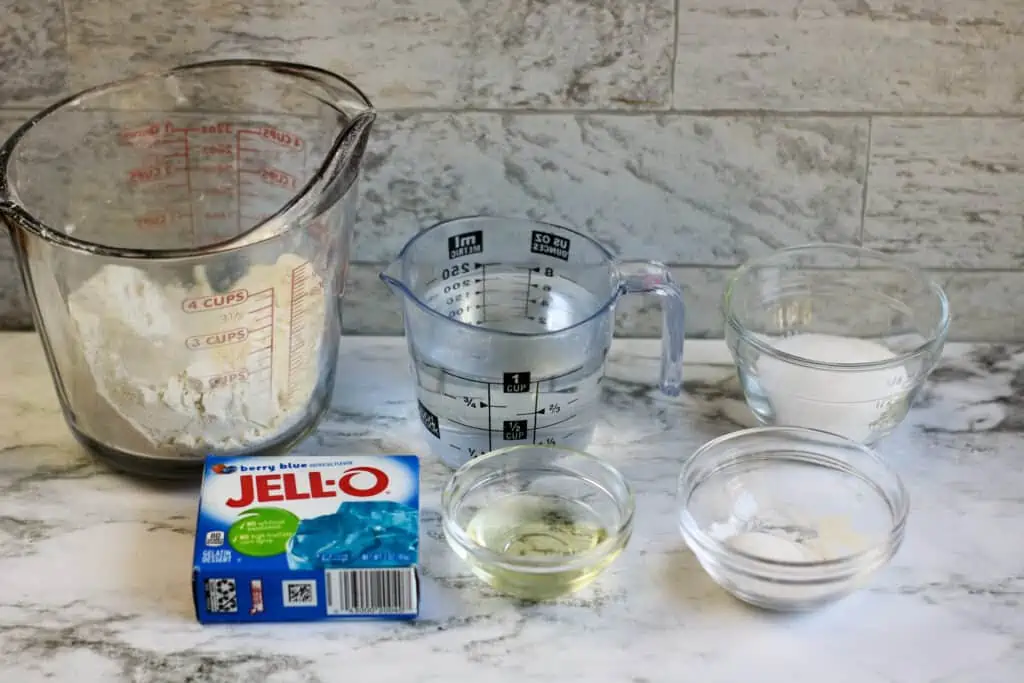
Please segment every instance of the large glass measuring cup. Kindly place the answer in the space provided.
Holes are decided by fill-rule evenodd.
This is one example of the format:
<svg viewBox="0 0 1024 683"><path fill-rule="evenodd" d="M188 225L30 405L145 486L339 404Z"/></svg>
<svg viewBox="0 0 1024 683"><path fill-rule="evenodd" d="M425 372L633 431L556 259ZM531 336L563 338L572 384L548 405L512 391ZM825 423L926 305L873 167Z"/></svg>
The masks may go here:
<svg viewBox="0 0 1024 683"><path fill-rule="evenodd" d="M313 428L330 403L340 332L340 301L346 276L357 171L374 115L366 97L346 79L316 68L283 62L230 60L194 64L97 87L60 101L32 118L0 148L0 214L9 229L63 411L74 434L90 451L124 469L157 476L173 476L193 471L207 452L271 454L286 448Z"/></svg>
<svg viewBox="0 0 1024 683"><path fill-rule="evenodd" d="M458 467L474 456L502 447L526 443L549 444L584 449L592 438L600 399L599 385L612 338L614 305L624 293L652 293L662 296L663 319L661 390L672 396L681 391L684 332L683 295L665 267L651 261L638 264L616 263L608 250L583 234L564 227L518 219L495 217L466 217L443 222L415 235L381 277L394 291L402 295L406 336L416 378L420 417L433 453L449 466Z"/></svg>

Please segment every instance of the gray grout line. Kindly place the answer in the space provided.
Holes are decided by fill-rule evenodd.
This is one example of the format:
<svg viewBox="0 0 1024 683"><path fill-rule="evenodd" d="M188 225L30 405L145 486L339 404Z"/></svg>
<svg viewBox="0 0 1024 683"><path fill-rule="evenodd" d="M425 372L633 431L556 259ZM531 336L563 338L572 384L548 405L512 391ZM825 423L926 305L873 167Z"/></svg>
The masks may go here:
<svg viewBox="0 0 1024 683"><path fill-rule="evenodd" d="M56 102L63 94L72 94L71 84L72 76L71 60L72 46L72 18L70 9L67 0L59 0L64 24L64 41L65 57L67 60L64 82L66 93L53 97L51 102ZM33 114L44 108L40 106L36 111L30 112Z"/></svg>
<svg viewBox="0 0 1024 683"><path fill-rule="evenodd" d="M396 108L380 107L376 110L381 114L406 115L473 115L570 116L643 117L666 116L720 118L730 117L795 119L806 118L858 119L865 118L938 119L1024 119L1024 112L1016 113L1008 112L960 113L878 111L798 111L751 109L676 109L672 108L627 110L609 109L566 108L560 109L416 107ZM30 115L38 112L43 106L21 106L5 107L0 104L0 113ZM54 96L51 100L56 101L59 96Z"/></svg>
<svg viewBox="0 0 1024 683"><path fill-rule="evenodd" d="M790 119L813 118L848 119L875 118L927 119L1024 119L1024 113L992 113L976 114L954 113L950 114L915 112L911 113L858 111L795 111L748 109L710 109L706 110L678 109L613 110L603 109L526 109L474 108L462 109L440 108L379 108L379 113L405 116L414 115L450 115L467 114L471 115L534 116L596 116L630 118L666 116L701 118L765 118Z"/></svg>
<svg viewBox="0 0 1024 683"><path fill-rule="evenodd" d="M680 12L680 0L675 0L673 4L673 40L669 76L670 80L669 97L669 106L670 110L674 106L675 102L676 67L678 58L679 20Z"/></svg>
<svg viewBox="0 0 1024 683"><path fill-rule="evenodd" d="M944 267L931 267L925 266L921 269L929 273L944 274L1005 274L1024 275L1024 271L1020 268L1013 267L997 268L982 267L978 268ZM719 264L681 263L670 263L664 264L670 268L731 272L742 264L727 265ZM349 266L358 267L367 267L382 268L390 263L390 261L378 261L352 260ZM621 259L627 262L634 259Z"/></svg>
<svg viewBox="0 0 1024 683"><path fill-rule="evenodd" d="M579 116L596 115L614 117L647 117L668 115L686 117L762 117L785 118L867 118L946 119L1024 119L1024 112L994 113L965 113L913 112L858 110L843 111L835 110L806 110L798 111L755 109L730 109L720 108L698 109L657 108L637 109L559 108L545 109L523 108L483 108L411 107L397 108L379 107L378 112L386 114L406 115L417 114L474 114L539 116L552 115Z"/></svg>
<svg viewBox="0 0 1024 683"><path fill-rule="evenodd" d="M868 204L871 161L872 156L873 118L869 118L867 124L867 140L863 182L860 212L860 221L858 233L856 240L857 246L863 246L864 242L864 235L866 219L866 212Z"/></svg>

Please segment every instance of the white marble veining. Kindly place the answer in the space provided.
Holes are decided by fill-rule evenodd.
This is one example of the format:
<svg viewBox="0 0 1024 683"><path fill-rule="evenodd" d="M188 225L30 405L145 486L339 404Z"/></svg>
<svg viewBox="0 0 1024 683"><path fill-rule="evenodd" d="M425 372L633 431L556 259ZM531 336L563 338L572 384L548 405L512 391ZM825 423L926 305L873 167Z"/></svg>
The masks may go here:
<svg viewBox="0 0 1024 683"><path fill-rule="evenodd" d="M193 59L234 56L288 58L311 62L344 73L363 84L376 105L387 108L420 107L569 107L610 109L667 108L670 100L674 17L672 0L653 0L640 4L619 0L576 2L515 3L504 0L432 0L428 2L379 2L369 0L264 0L243 7L204 0L132 0L96 3L90 0L64 0L69 20L67 41L72 88L117 78L122 64L131 63L135 68L158 67L186 56Z"/></svg>
<svg viewBox="0 0 1024 683"><path fill-rule="evenodd" d="M14 256L13 247L8 235L8 231L0 221L0 329L25 329L31 327L31 316L28 297L21 282ZM5 139L16 128L23 118L24 114L16 114L0 111L0 139Z"/></svg>
<svg viewBox="0 0 1024 683"><path fill-rule="evenodd" d="M858 237L867 151L867 122L851 118L763 119L669 115L599 116L464 113L391 115L381 119L365 161L355 259L377 263L394 257L408 238L439 219L478 213L524 216L574 226L601 241L623 259L658 259L671 264L734 265L782 246L815 241L853 242Z"/></svg>
<svg viewBox="0 0 1024 683"><path fill-rule="evenodd" d="M682 459L708 439L749 423L721 342L691 342L685 394L666 399L652 388L657 362L654 341L616 341L604 386L604 411L592 451L613 461L632 479L638 494L636 533L623 556L595 585L575 597L544 605L519 605L480 586L447 550L438 531L438 492L447 472L429 457L424 459L423 533L424 609L415 623L336 623L207 628L194 623L188 586L196 490L153 485L116 475L82 455L62 420L36 335L8 332L0 339L0 533L0 681L271 683L507 681L650 683L679 681L797 683L1014 683L1024 668L1024 546L1019 541L1024 504L1024 346L952 346L906 423L879 448L903 474L913 506L906 541L895 560L862 592L818 613L795 617L770 616L736 603L702 573L680 539L674 516L675 478ZM414 412L402 338L346 338L334 407L318 432L299 447L304 453L426 452Z"/></svg>
<svg viewBox="0 0 1024 683"><path fill-rule="evenodd" d="M904 254L918 265L942 268L1018 268L1024 264L1024 194L1019 191L1024 182L1024 150L1018 142L1024 140L1024 121L1017 119L970 119L944 118L928 120L880 118L873 122L868 202L865 208L863 246Z"/></svg>
<svg viewBox="0 0 1024 683"><path fill-rule="evenodd" d="M3 7L5 20L0 25L0 62L3 66L4 76L0 81L0 107L39 106L64 93L67 87L69 70L68 29L63 4L58 0L6 0Z"/></svg>
<svg viewBox="0 0 1024 683"><path fill-rule="evenodd" d="M1018 64L1024 55L1024 11L1017 0L689 0L679 5L674 105L679 108L766 109L788 111L828 111L982 113L1019 113L1024 111L1024 80Z"/></svg>

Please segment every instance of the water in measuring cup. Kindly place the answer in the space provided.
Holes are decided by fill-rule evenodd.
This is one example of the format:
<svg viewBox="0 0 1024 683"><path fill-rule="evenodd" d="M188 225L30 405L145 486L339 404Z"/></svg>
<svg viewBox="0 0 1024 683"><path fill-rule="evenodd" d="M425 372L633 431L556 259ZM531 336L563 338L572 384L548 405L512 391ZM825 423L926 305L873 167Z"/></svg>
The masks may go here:
<svg viewBox="0 0 1024 683"><path fill-rule="evenodd" d="M589 444L594 430L600 398L600 383L609 340L595 349L584 328L576 337L571 330L555 347L527 336L514 338L499 335L477 348L422 348L412 356L417 385L420 417L428 433L432 449L449 467L458 467L473 457L498 448L531 443L566 446L583 450ZM452 282L434 284L423 296L425 302L454 319L498 332L541 333L565 329L590 317L604 303L579 284L541 269L502 269L486 267L452 287Z"/></svg>

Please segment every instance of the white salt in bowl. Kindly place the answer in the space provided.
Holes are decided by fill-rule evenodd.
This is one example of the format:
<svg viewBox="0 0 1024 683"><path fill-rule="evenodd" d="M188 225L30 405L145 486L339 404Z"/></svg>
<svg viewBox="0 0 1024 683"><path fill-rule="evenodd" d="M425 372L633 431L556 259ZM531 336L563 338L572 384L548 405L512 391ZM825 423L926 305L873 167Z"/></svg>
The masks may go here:
<svg viewBox="0 0 1024 683"><path fill-rule="evenodd" d="M833 432L864 443L872 443L892 432L904 419L913 400L941 355L950 323L949 303L941 287L921 270L882 253L849 245L817 244L784 249L742 265L730 279L724 295L725 334L747 403L761 424L815 428Z"/></svg>
<svg viewBox="0 0 1024 683"><path fill-rule="evenodd" d="M679 523L683 537L705 571L719 585L740 600L761 608L779 611L811 610L842 598L861 587L896 554L902 542L909 511L909 498L898 474L866 446L834 434L802 428L762 427L734 432L706 443L683 465L678 484Z"/></svg>

